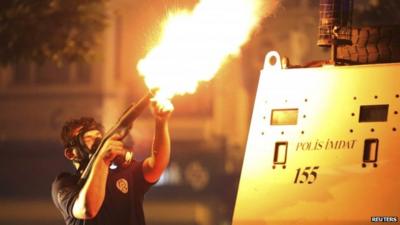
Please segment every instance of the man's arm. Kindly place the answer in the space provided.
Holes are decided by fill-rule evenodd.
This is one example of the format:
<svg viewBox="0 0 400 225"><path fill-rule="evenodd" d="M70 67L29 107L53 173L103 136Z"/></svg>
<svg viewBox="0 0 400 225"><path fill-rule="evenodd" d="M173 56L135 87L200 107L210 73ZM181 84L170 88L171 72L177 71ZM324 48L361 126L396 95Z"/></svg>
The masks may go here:
<svg viewBox="0 0 400 225"><path fill-rule="evenodd" d="M167 166L169 162L170 158L170 141L168 125L168 119L173 109L172 104L167 108L155 102L152 102L153 113L155 118L155 132L153 141L152 148L151 156L145 159L143 165L143 171L145 180L150 183L156 182L160 177Z"/></svg>
<svg viewBox="0 0 400 225"><path fill-rule="evenodd" d="M110 138L112 139L106 141L98 156L95 160L91 172L88 177L88 178L80 191L76 200L73 206L72 212L74 217L80 219L90 219L95 217L99 211L101 207L104 200L108 171L109 166L114 158L119 155L124 156L126 151L123 148L123 143L115 138Z"/></svg>

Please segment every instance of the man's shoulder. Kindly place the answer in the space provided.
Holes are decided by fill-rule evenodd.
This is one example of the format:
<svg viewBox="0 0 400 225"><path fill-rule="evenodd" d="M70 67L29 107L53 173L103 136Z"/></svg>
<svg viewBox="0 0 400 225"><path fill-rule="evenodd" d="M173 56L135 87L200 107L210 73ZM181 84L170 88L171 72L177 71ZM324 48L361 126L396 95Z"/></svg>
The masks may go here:
<svg viewBox="0 0 400 225"><path fill-rule="evenodd" d="M131 164L131 170L132 170L134 175L138 176L143 177L143 165L145 160L134 160Z"/></svg>
<svg viewBox="0 0 400 225"><path fill-rule="evenodd" d="M145 160L139 160L141 161L135 160L133 160L131 164L131 165L133 168L134 169L142 169L142 165L144 161Z"/></svg>
<svg viewBox="0 0 400 225"><path fill-rule="evenodd" d="M63 172L59 174L55 177L55 178L52 184L54 186L62 186L75 184L77 183L79 178L76 174L72 174L67 172Z"/></svg>
<svg viewBox="0 0 400 225"><path fill-rule="evenodd" d="M52 197L55 204L58 205L63 196L66 196L67 193L72 193L71 191L77 190L78 185L77 187L79 177L76 175L65 172L63 172L58 175L57 175L52 183L51 188Z"/></svg>
<svg viewBox="0 0 400 225"><path fill-rule="evenodd" d="M68 172L63 172L59 173L56 177L55 180L69 178L74 176L74 175Z"/></svg>
<svg viewBox="0 0 400 225"><path fill-rule="evenodd" d="M79 177L75 174L72 174L68 172L63 172L59 173L55 178L55 181L60 180L67 180L71 179L75 180Z"/></svg>

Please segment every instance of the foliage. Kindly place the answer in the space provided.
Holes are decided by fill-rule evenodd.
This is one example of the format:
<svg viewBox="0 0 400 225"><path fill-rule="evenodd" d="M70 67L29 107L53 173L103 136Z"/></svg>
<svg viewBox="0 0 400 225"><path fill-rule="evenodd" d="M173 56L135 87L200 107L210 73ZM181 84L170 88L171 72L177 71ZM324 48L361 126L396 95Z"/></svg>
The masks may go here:
<svg viewBox="0 0 400 225"><path fill-rule="evenodd" d="M79 61L83 60L87 61L93 54L93 49L99 42L99 33L104 30L106 23L106 16L105 9L107 0L1 0L0 5L0 64L4 65L21 61L28 61L43 62L49 59L59 64L65 62Z"/></svg>

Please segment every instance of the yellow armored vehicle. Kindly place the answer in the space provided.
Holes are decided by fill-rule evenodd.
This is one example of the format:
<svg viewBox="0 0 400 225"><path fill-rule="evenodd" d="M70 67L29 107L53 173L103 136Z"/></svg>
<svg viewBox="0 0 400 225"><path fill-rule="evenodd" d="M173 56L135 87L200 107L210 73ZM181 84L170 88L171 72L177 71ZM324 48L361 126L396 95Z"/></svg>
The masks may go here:
<svg viewBox="0 0 400 225"><path fill-rule="evenodd" d="M290 68L277 52L269 52L266 56L263 70L261 72L249 132L233 219L233 225L254 225L307 224L323 225L365 224L389 222L394 224L400 221L400 63L395 62L374 64L368 63L368 60L376 62L384 61L388 55L379 54L379 51L365 55L350 53L349 49L362 49L353 44L361 44L360 32L353 34L348 35L354 46L338 45L339 38L331 40L333 63L310 68ZM371 38L377 29L368 28L360 30ZM363 62L369 64L357 65L337 65L352 61L358 63ZM321 1L321 5L331 3L333 8L336 1ZM332 26L330 30L334 32L337 27Z"/></svg>

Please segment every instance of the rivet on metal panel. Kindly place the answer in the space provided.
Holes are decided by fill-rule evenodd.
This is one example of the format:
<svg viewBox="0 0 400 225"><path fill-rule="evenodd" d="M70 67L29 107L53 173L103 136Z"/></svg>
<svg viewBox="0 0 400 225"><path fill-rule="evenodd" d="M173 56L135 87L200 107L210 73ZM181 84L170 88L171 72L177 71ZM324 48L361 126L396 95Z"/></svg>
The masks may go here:
<svg viewBox="0 0 400 225"><path fill-rule="evenodd" d="M269 52L268 52L265 58L264 67L265 70L267 68L282 69L281 60L279 53L276 51L271 51Z"/></svg>

